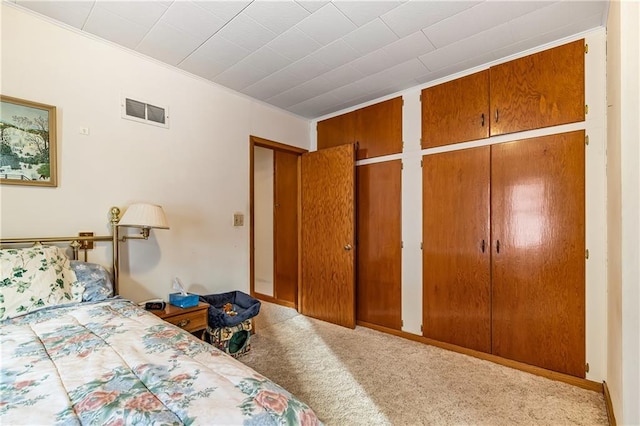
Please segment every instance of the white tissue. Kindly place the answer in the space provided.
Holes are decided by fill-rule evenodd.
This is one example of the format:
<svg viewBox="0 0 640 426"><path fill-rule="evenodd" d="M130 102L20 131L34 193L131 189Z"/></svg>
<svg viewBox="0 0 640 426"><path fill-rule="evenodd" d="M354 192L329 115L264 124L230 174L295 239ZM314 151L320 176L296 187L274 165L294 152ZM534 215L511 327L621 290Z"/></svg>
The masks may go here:
<svg viewBox="0 0 640 426"><path fill-rule="evenodd" d="M187 293L182 283L178 277L176 277L173 279L173 283L172 288L177 291L181 293L181 295L186 296L187 296Z"/></svg>

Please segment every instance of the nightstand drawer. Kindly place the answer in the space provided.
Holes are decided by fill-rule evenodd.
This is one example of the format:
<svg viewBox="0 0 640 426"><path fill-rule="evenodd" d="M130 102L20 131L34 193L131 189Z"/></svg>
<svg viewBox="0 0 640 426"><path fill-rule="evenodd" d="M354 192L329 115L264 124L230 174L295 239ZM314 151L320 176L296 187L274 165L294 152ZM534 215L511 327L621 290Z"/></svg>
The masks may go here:
<svg viewBox="0 0 640 426"><path fill-rule="evenodd" d="M209 304L201 302L197 306L188 308L182 308L168 304L166 306L164 310L154 311L150 311L164 320L192 333L206 329L208 324L208 312Z"/></svg>
<svg viewBox="0 0 640 426"><path fill-rule="evenodd" d="M199 310L201 311L188 312L186 313L165 318L165 321L169 322L189 332L193 332L199 330L205 329L207 326L207 319L206 310Z"/></svg>

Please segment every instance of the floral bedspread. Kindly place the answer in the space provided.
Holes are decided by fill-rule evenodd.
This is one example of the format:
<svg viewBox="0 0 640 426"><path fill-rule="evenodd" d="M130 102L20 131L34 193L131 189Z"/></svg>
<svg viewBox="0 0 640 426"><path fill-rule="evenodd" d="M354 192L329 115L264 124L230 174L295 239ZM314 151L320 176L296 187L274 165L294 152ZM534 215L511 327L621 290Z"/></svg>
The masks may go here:
<svg viewBox="0 0 640 426"><path fill-rule="evenodd" d="M0 323L1 370L0 385L0 424L95 425L152 424L175 425L185 424L248 425L313 425L319 423L313 411L282 388L231 357L123 299L119 299L93 304L80 304L35 312Z"/></svg>

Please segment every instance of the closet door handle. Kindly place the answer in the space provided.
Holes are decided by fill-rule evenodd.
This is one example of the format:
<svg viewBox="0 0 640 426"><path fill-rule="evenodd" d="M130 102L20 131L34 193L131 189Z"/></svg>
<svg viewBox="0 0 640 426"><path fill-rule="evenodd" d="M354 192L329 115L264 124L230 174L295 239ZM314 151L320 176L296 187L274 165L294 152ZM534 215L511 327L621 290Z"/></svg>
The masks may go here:
<svg viewBox="0 0 640 426"><path fill-rule="evenodd" d="M481 115L481 126L484 127L485 123L485 116L483 112Z"/></svg>
<svg viewBox="0 0 640 426"><path fill-rule="evenodd" d="M344 250L349 251L353 248L352 247L350 244L346 244L344 247Z"/></svg>
<svg viewBox="0 0 640 426"><path fill-rule="evenodd" d="M501 241L497 240L496 245L496 251L499 255L500 251L500 242Z"/></svg>
<svg viewBox="0 0 640 426"><path fill-rule="evenodd" d="M483 238L481 245L482 253L486 252L485 251L485 241Z"/></svg>
<svg viewBox="0 0 640 426"><path fill-rule="evenodd" d="M499 114L498 109L496 109L495 116L495 122L498 123L499 119Z"/></svg>

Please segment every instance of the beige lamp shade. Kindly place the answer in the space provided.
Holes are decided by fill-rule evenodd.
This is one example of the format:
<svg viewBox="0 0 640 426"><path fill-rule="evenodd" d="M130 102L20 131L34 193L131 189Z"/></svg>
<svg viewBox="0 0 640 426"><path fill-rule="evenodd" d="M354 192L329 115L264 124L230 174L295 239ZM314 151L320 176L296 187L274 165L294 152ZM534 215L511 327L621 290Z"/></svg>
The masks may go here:
<svg viewBox="0 0 640 426"><path fill-rule="evenodd" d="M158 205L143 203L137 203L129 206L117 225L122 226L148 228L169 229L169 225L162 207Z"/></svg>

